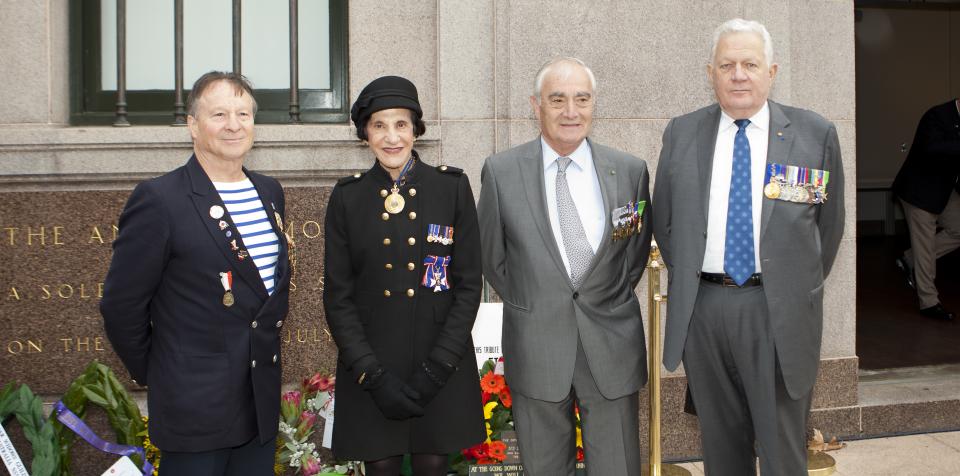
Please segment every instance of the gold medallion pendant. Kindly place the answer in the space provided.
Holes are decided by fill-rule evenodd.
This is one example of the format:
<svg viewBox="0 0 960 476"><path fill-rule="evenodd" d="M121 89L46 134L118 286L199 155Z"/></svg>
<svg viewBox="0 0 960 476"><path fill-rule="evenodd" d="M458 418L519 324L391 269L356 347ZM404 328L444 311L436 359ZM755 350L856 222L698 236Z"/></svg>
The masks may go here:
<svg viewBox="0 0 960 476"><path fill-rule="evenodd" d="M224 306L228 307L232 306L235 302L235 299L233 293L229 290L228 289L223 296L222 302Z"/></svg>
<svg viewBox="0 0 960 476"><path fill-rule="evenodd" d="M764 192L766 197L771 199L775 199L781 196L781 187L777 182L771 181L764 188Z"/></svg>
<svg viewBox="0 0 960 476"><path fill-rule="evenodd" d="M397 214L401 212L405 205L405 200L402 195L399 194L399 187L395 186L391 190L391 194L385 198L384 205L386 211L391 214Z"/></svg>

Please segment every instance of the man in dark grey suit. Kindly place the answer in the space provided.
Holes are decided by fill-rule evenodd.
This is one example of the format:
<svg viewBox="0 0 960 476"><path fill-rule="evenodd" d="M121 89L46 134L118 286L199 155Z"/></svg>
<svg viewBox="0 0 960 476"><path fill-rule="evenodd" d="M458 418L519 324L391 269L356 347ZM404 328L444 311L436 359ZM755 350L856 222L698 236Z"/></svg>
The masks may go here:
<svg viewBox="0 0 960 476"><path fill-rule="evenodd" d="M486 159L482 174L482 187L478 207L485 276L504 300L503 341L506 378L513 393L514 416L525 473L534 476L573 475L575 462L574 402L580 409L587 472L592 475L639 475L638 390L646 381L644 337L639 303L634 291L647 262L651 232L648 179L645 161L588 140L595 102L595 80L592 72L579 59L563 58L549 62L538 73L530 103L540 124L541 137Z"/></svg>
<svg viewBox="0 0 960 476"><path fill-rule="evenodd" d="M806 475L805 428L819 361L822 328L823 284L837 254L844 224L843 171L835 126L815 113L767 101L776 73L769 32L758 22L735 19L720 25L714 36L713 60L706 68L719 103L671 120L664 133L654 193L658 214L654 233L669 271L669 306L666 326L664 365L675 370L682 358L701 425L705 469L710 476L755 474L756 456L763 475Z"/></svg>

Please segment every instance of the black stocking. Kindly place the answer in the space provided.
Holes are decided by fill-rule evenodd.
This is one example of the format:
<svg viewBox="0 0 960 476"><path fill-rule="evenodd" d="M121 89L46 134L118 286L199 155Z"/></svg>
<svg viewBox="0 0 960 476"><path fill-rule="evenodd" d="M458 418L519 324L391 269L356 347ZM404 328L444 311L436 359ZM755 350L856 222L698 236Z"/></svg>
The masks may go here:
<svg viewBox="0 0 960 476"><path fill-rule="evenodd" d="M446 476L448 467L448 457L444 454L411 454L412 466L414 476Z"/></svg>
<svg viewBox="0 0 960 476"><path fill-rule="evenodd" d="M364 464L366 470L365 475L368 476L398 476L400 472L403 457L401 455L397 455L373 461L365 461Z"/></svg>

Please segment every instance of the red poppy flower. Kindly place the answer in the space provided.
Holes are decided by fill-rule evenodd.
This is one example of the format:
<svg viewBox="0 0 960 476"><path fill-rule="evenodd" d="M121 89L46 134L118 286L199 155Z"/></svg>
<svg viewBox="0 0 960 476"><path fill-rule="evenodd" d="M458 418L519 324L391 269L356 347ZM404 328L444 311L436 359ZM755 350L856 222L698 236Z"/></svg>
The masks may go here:
<svg viewBox="0 0 960 476"><path fill-rule="evenodd" d="M512 396L510 390L508 386L504 386L498 395L501 403L504 407L508 408L512 408Z"/></svg>
<svg viewBox="0 0 960 476"><path fill-rule="evenodd" d="M581 448L577 448L577 452L576 459L578 461L584 461L584 450Z"/></svg>
<svg viewBox="0 0 960 476"><path fill-rule="evenodd" d="M489 392L482 391L481 393L482 405L486 405L489 401L492 395L493 394L487 393Z"/></svg>
<svg viewBox="0 0 960 476"><path fill-rule="evenodd" d="M504 461L506 457L506 444L501 441L491 441L488 452L490 457L500 462Z"/></svg>

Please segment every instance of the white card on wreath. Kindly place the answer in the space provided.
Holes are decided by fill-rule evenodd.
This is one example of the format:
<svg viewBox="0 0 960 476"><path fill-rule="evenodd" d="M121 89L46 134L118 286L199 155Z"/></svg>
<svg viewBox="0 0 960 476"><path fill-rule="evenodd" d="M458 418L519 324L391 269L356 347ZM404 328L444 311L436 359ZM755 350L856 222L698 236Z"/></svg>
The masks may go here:
<svg viewBox="0 0 960 476"><path fill-rule="evenodd" d="M501 344L503 312L503 303L481 303L478 312L476 320L472 330L472 336L474 343L475 357L476 355L478 370L489 358L497 359L502 355Z"/></svg>
<svg viewBox="0 0 960 476"><path fill-rule="evenodd" d="M142 476L143 474L139 468L126 456L123 456L104 472L101 476Z"/></svg>
<svg viewBox="0 0 960 476"><path fill-rule="evenodd" d="M0 458L3 462L6 469L13 476L29 476L28 472L2 425L0 425Z"/></svg>

